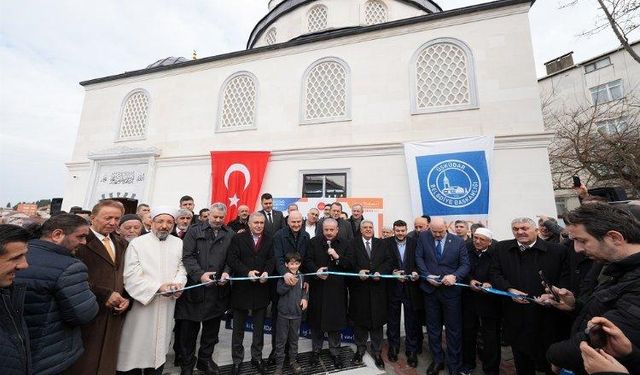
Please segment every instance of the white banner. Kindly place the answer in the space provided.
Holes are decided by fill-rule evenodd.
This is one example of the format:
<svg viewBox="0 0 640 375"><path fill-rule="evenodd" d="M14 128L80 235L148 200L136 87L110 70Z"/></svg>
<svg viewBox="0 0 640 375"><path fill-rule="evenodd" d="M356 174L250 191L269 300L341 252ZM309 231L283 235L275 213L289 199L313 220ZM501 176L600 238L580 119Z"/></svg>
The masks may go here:
<svg viewBox="0 0 640 375"><path fill-rule="evenodd" d="M413 215L415 217L425 214L432 216L444 217L450 220L466 220L486 223L489 212L490 190L490 174L493 155L494 137L490 136L480 136L476 137L405 143L404 146Z"/></svg>

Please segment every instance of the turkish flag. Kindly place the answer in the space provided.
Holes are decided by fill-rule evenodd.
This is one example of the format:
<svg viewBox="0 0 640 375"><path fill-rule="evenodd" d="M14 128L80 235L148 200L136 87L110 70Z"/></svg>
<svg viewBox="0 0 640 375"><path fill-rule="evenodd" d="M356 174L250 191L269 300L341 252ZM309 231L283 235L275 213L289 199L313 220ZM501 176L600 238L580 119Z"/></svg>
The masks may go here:
<svg viewBox="0 0 640 375"><path fill-rule="evenodd" d="M249 206L250 213L254 211L256 202L259 196L270 152L266 151L220 151L222 152L211 151L212 179L212 203L221 202L227 206L227 215L225 219L225 224L236 218L238 206L245 205Z"/></svg>

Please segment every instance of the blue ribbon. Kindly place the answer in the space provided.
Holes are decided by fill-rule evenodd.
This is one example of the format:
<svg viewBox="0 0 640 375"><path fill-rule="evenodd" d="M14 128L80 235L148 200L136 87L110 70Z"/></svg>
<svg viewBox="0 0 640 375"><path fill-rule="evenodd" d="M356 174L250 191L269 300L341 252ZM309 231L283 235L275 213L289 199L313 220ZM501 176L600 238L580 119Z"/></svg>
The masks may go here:
<svg viewBox="0 0 640 375"><path fill-rule="evenodd" d="M376 275L369 273L363 275L359 273L332 271L325 271L323 272L303 273L298 275L308 276L329 275L348 277L360 277L364 276L370 278L397 279L410 279L412 275L396 274L384 274ZM535 302L535 299L527 295L520 295L505 291L493 288L480 288L484 291L493 294L506 297L524 299L530 301ZM174 293L209 285L220 283L220 279L212 279L211 281L189 286L170 292L159 292L155 295L170 295ZM261 279L276 279L283 278L283 275L271 275L263 278L259 277L230 277L225 280L227 281L258 281ZM471 285L455 282L454 286L469 288ZM436 281L440 281L431 277L419 276L423 279L431 279Z"/></svg>

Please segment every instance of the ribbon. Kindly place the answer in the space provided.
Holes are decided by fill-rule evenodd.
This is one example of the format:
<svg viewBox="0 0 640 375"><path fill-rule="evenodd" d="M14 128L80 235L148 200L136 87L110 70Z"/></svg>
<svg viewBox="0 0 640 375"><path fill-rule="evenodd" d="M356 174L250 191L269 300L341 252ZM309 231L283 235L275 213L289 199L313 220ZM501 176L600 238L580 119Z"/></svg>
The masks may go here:
<svg viewBox="0 0 640 375"><path fill-rule="evenodd" d="M347 272L333 271L323 271L325 272L302 273L297 275L307 276L330 275L348 277L361 277L365 276L369 278L396 279L410 279L412 275L396 274L385 274L375 275L370 273L364 274ZM530 301L535 302L535 299L527 295L520 295L505 291L493 288L480 288L484 291L496 295L512 298L521 298ZM185 287L171 292L157 292L156 295L170 295L174 293L209 285L216 283L219 284L221 280L216 278L215 278L210 281ZM227 281L258 281L262 279L276 279L283 278L283 275L271 275L263 278L259 277L230 277L225 280ZM422 279L429 279L438 281L439 279L432 276L418 276ZM454 286L470 288L470 285L456 282Z"/></svg>

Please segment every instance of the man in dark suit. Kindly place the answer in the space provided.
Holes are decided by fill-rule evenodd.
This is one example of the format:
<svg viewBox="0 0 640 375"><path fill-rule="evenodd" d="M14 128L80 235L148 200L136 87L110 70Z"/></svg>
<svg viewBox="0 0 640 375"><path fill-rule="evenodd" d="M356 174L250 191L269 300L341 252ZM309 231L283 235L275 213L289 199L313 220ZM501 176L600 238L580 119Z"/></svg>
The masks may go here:
<svg viewBox="0 0 640 375"><path fill-rule="evenodd" d="M331 218L335 220L338 224L338 238L345 244L349 244L354 237L351 227L350 223L346 220L342 218L342 204L338 202L335 202L330 205L330 212ZM316 236L319 236L323 234L323 222L328 218L323 218L319 220L316 226Z"/></svg>
<svg viewBox="0 0 640 375"><path fill-rule="evenodd" d="M423 298L419 286L419 276L416 264L415 254L417 243L415 239L407 237L407 223L398 219L393 225L394 236L385 240L385 244L394 261L394 273L400 276L405 275L407 279L401 278L397 280L388 280L387 286L388 292L388 308L387 339L389 343L388 359L392 362L397 362L400 345L400 328L402 307L404 307L405 353L407 357L407 362L410 367L417 367L418 362L417 355L418 331L420 327L416 315L417 302L423 314Z"/></svg>
<svg viewBox="0 0 640 375"><path fill-rule="evenodd" d="M352 231L354 237L358 237L360 234L360 224L364 218L363 217L363 205L355 203L351 208L351 213L352 211L351 217L346 221L350 224Z"/></svg>
<svg viewBox="0 0 640 375"><path fill-rule="evenodd" d="M295 286L298 280L293 274L289 272L285 265L284 257L288 253L299 253L303 259L306 254L309 244L310 239L308 233L302 229L302 214L298 211L292 211L288 217L288 226L275 233L274 240L274 245L275 267L278 274L284 276L285 283L290 286ZM276 324L278 311L277 309L279 297L277 290L277 278L271 281L271 302L272 330L271 334L272 338L272 350L268 360L270 365L275 364Z"/></svg>
<svg viewBox="0 0 640 375"><path fill-rule="evenodd" d="M461 289L453 285L457 282L463 280L469 272L469 263L467 251L463 241L460 237L447 233L447 226L443 218L433 218L430 224L430 230L420 233L416 250L416 261L420 276L424 279L420 285L425 294L425 304L427 328L430 350L434 359L427 370L427 375L434 375L444 368L445 358L441 345L443 321L446 328L447 352L446 361L450 374L459 374L461 369L462 329Z"/></svg>
<svg viewBox="0 0 640 375"><path fill-rule="evenodd" d="M286 224L282 212L277 210L273 210L273 196L269 193L264 193L261 197L261 202L262 208L259 212L263 214L265 219L264 228L264 232L271 237L279 230L286 227Z"/></svg>
<svg viewBox="0 0 640 375"><path fill-rule="evenodd" d="M363 356L366 352L368 336L371 336L371 349L376 365L380 370L384 370L384 362L381 356L383 333L383 326L387 320L387 302L386 283L378 276L382 274L390 274L393 269L393 258L380 239L373 237L373 222L369 220L362 220L360 224L361 230L361 236L357 236L348 247L346 256L352 272L360 273L359 279L353 279L349 285L349 316L354 322L354 340L357 346L357 350L352 360L353 364L361 364Z"/></svg>
<svg viewBox="0 0 640 375"><path fill-rule="evenodd" d="M520 295L535 297L542 295L545 291L538 271L542 271L548 282L559 287L568 287L570 283L570 276L567 250L564 246L544 241L537 236L536 222L529 218L517 218L512 220L511 227L515 239L502 241L497 244L494 259L491 268L491 279L494 288ZM565 339L559 333L567 331L561 327L566 325L563 313L528 301L522 298L513 298L512 301L507 301L503 306L504 317L503 328L505 339L512 347L516 371L520 375L534 375L536 371L543 371L548 374L553 374L544 354L552 343Z"/></svg>
<svg viewBox="0 0 640 375"><path fill-rule="evenodd" d="M253 320L253 336L251 348L251 364L261 374L265 374L265 364L262 358L264 319L270 296L267 276L273 273L275 262L272 237L264 232L265 220L262 213L253 213L249 218L250 231L237 234L232 240L228 251L227 264L231 269L233 277L251 277L250 281L239 281L232 283L231 302L233 310L232 357L233 361L232 374L239 375L244 356L243 340L244 336L244 326L250 310Z"/></svg>
<svg viewBox="0 0 640 375"><path fill-rule="evenodd" d="M99 312L92 322L82 328L82 335L84 347L84 352L77 362L69 368L68 373L82 374L113 375L116 371L116 364L121 332L124 321L124 316L129 307L130 299L125 293L123 275L125 250L128 245L127 241L115 234L118 223L125 210L121 202L110 200L102 200L92 208L90 231L86 239L86 245L79 247L75 255L87 265L90 286L100 306Z"/></svg>

